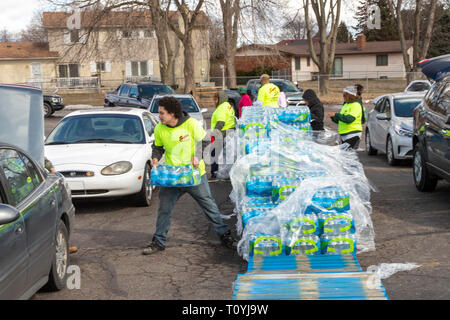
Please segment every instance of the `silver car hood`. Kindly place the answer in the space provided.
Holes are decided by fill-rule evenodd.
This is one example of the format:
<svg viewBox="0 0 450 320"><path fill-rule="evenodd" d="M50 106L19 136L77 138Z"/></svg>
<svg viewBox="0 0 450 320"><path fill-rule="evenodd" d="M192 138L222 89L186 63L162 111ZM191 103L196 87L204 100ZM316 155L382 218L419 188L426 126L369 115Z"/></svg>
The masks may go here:
<svg viewBox="0 0 450 320"><path fill-rule="evenodd" d="M409 118L397 118L395 119L395 123L397 124L401 127L406 129L410 131L413 131L413 120L412 116L411 118L407 117Z"/></svg>

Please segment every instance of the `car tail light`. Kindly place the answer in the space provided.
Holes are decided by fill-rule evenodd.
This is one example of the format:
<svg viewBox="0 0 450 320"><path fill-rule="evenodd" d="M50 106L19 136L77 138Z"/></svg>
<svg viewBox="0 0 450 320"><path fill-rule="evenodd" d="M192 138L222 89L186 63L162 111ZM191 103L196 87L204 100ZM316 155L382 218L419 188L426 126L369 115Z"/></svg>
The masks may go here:
<svg viewBox="0 0 450 320"><path fill-rule="evenodd" d="M417 64L421 64L426 62L430 60L429 59L425 59L421 61Z"/></svg>

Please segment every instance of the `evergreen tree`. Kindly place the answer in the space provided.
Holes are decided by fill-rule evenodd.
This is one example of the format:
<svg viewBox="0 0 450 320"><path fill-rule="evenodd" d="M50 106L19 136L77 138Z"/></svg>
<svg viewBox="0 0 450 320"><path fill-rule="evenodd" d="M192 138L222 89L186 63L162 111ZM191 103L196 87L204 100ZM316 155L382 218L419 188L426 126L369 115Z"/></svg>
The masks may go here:
<svg viewBox="0 0 450 320"><path fill-rule="evenodd" d="M345 23L345 22L342 21L339 26L338 28L336 41L339 43L344 43L351 42L352 38L352 36L349 31Z"/></svg>
<svg viewBox="0 0 450 320"><path fill-rule="evenodd" d="M437 21L433 34L431 39L427 57L433 57L450 53L450 13L444 13Z"/></svg>

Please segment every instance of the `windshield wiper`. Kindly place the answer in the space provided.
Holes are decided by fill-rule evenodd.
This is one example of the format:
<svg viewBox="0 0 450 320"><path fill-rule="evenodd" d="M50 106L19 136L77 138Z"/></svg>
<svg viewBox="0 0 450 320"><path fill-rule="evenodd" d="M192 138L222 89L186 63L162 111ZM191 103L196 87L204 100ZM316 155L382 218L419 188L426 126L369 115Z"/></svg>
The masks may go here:
<svg viewBox="0 0 450 320"><path fill-rule="evenodd" d="M79 140L71 143L124 143L131 144L134 142L116 140L114 139L106 139L97 138L93 139L89 139Z"/></svg>

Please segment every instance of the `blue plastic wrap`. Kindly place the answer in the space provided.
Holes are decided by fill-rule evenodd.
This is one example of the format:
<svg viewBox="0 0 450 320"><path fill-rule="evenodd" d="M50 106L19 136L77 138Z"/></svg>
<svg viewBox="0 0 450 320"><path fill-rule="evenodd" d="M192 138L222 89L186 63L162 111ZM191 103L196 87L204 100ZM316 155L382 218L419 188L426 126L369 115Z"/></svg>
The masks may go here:
<svg viewBox="0 0 450 320"><path fill-rule="evenodd" d="M151 185L155 186L170 187L178 187L193 186L201 184L201 178L199 170L192 167L192 165L180 166L167 165L163 164L158 165L153 167L151 171Z"/></svg>

